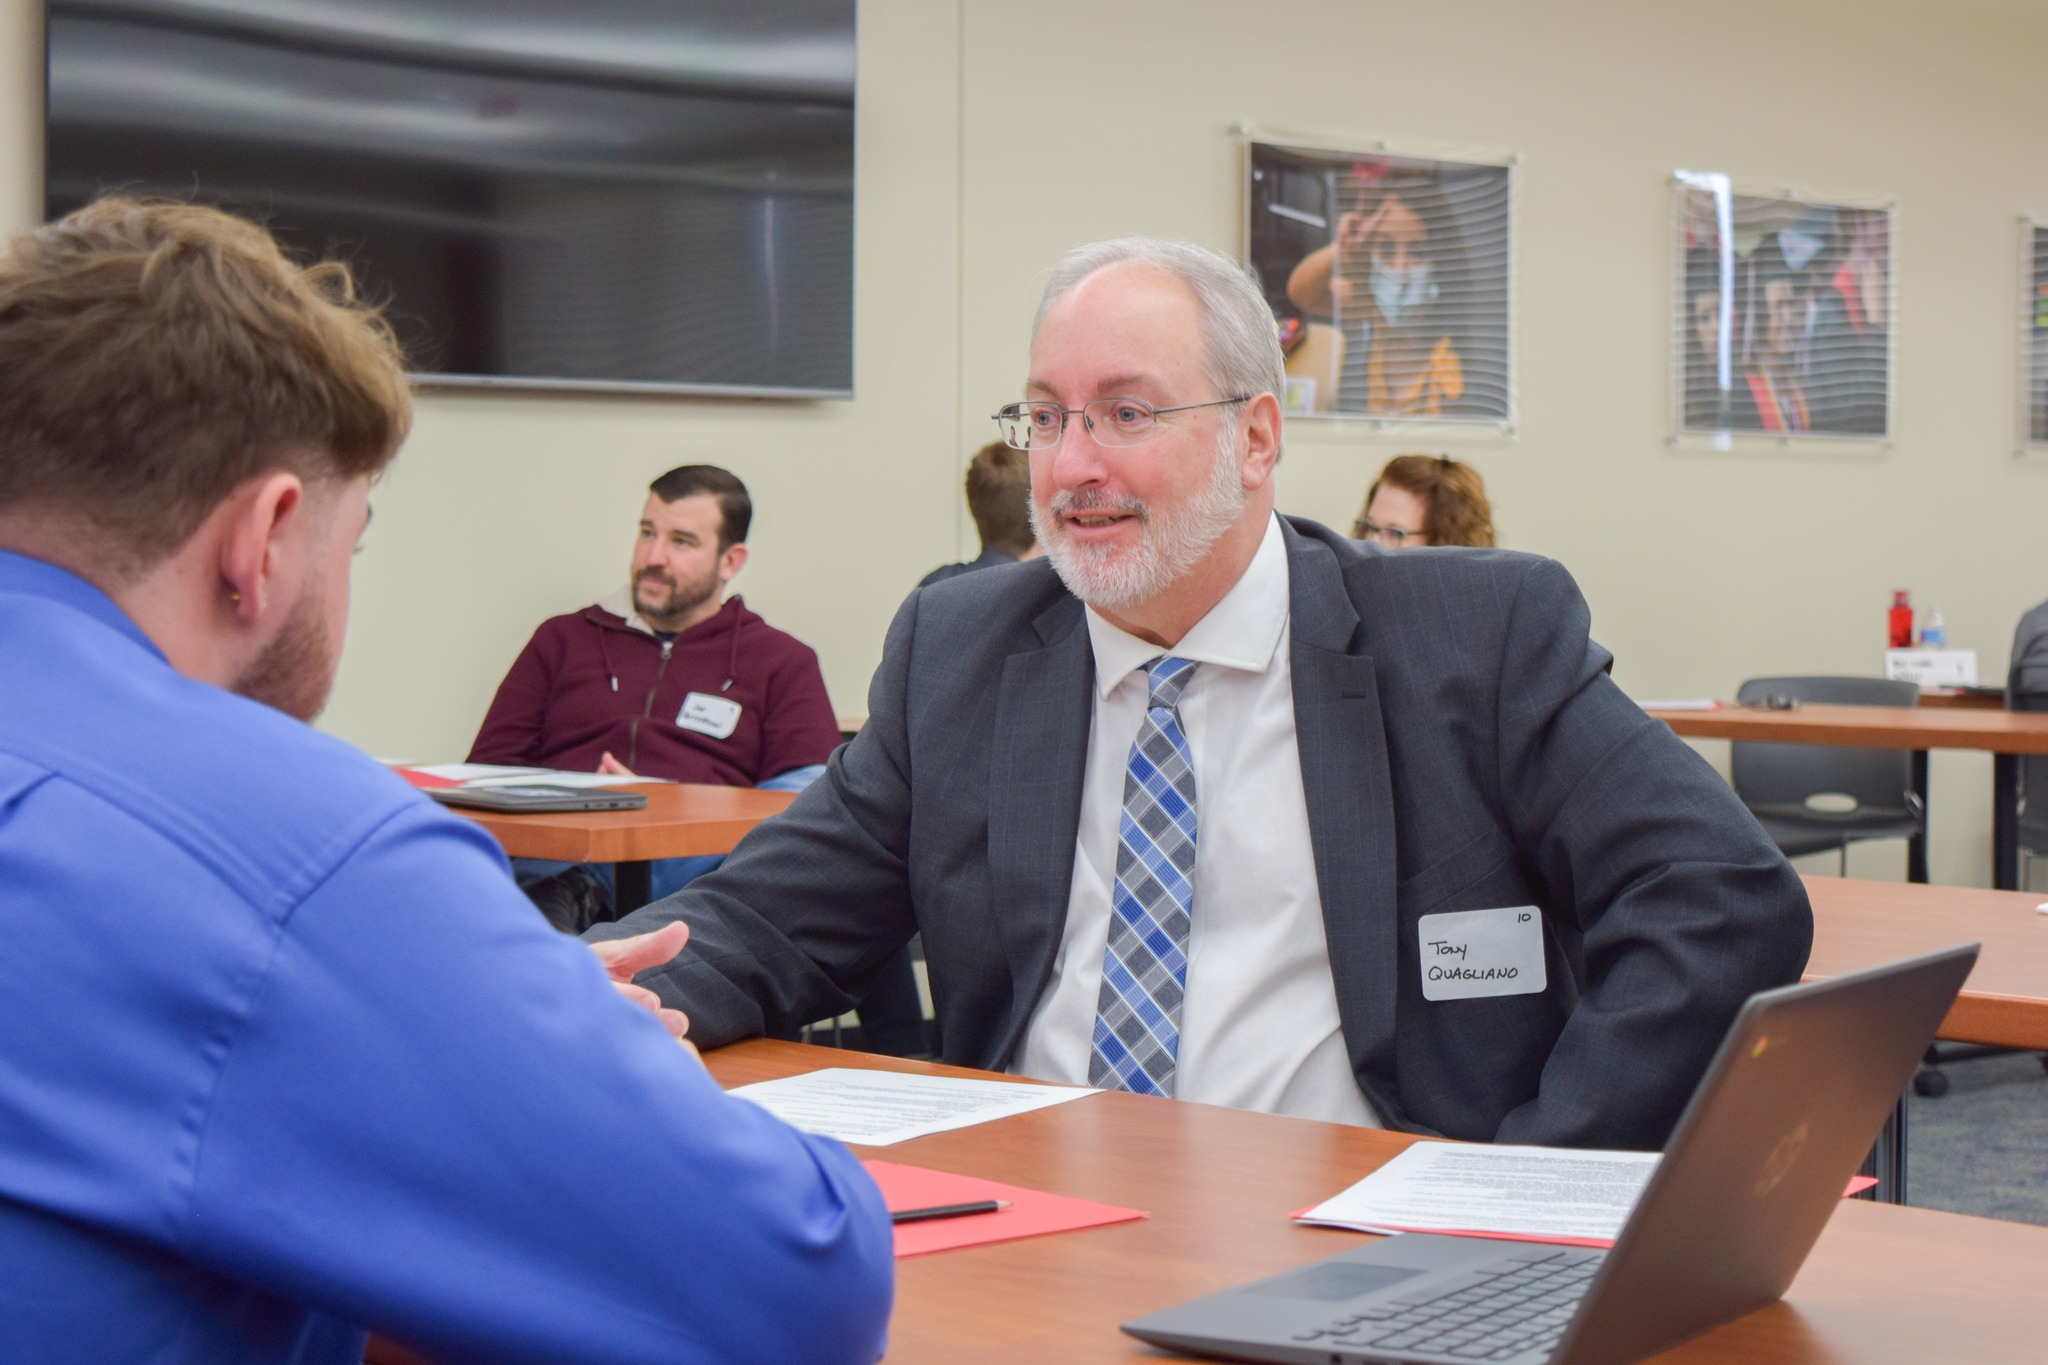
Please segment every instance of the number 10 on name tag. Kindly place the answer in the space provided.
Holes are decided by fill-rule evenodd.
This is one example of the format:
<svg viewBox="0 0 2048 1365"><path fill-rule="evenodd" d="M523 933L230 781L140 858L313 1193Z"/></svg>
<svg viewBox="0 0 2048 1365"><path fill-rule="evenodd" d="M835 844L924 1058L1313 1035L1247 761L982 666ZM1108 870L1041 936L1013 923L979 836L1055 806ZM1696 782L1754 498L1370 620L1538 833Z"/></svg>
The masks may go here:
<svg viewBox="0 0 2048 1365"><path fill-rule="evenodd" d="M1435 1001L1539 993L1547 986L1541 916L1536 906L1440 913L1421 917L1418 922L1421 981L1424 1000Z"/></svg>

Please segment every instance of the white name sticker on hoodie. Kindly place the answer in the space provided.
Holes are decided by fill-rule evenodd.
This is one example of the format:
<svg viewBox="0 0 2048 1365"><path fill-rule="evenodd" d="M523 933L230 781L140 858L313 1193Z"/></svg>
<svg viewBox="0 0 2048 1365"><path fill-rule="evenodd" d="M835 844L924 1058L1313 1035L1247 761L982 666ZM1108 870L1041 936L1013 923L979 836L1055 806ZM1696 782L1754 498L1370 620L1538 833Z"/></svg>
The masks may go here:
<svg viewBox="0 0 2048 1365"><path fill-rule="evenodd" d="M735 701L711 694L692 692L687 695L675 722L680 728L704 734L713 738L724 739L732 736L742 712L742 706Z"/></svg>

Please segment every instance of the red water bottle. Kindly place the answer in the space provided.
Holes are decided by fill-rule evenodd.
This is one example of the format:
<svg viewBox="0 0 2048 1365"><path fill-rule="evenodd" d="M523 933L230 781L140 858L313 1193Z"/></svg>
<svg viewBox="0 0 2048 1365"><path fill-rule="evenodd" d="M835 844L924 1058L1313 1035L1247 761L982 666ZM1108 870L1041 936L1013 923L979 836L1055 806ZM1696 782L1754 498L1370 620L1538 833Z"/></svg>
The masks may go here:
<svg viewBox="0 0 2048 1365"><path fill-rule="evenodd" d="M1913 643L1913 621L1914 615L1907 590L1896 590L1893 595L1893 603L1888 613L1889 647L1893 649L1911 648Z"/></svg>

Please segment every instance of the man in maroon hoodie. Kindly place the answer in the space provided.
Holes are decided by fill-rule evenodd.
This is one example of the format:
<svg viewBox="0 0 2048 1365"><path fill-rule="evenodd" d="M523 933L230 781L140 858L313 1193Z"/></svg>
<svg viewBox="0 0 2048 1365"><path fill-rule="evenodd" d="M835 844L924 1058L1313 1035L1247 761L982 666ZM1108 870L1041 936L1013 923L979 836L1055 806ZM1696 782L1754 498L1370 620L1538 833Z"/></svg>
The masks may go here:
<svg viewBox="0 0 2048 1365"><path fill-rule="evenodd" d="M685 782L751 786L822 765L841 740L814 650L767 623L724 589L745 564L752 506L744 483L721 467L693 465L670 470L653 483L639 522L628 587L595 605L544 621L517 659L496 694L469 755L470 761L646 775Z"/></svg>
<svg viewBox="0 0 2048 1365"><path fill-rule="evenodd" d="M744 483L721 467L689 464L655 479L641 514L628 585L599 604L543 622L503 680L468 756L471 762L538 766L715 784L798 790L818 775L841 738L814 650L767 623L724 590L747 561L752 505ZM522 884L555 926L574 933L610 916L610 890L591 868L516 859ZM859 1005L869 1047L900 1053L924 1052L924 1028L907 950L883 972ZM716 856L656 861L650 887L658 900L723 860Z"/></svg>

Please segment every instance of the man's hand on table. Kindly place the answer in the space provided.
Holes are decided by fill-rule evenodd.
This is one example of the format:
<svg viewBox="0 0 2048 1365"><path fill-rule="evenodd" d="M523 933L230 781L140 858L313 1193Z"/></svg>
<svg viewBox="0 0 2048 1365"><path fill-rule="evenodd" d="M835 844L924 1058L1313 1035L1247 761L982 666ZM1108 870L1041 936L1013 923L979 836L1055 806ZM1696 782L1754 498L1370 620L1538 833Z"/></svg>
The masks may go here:
<svg viewBox="0 0 2048 1365"><path fill-rule="evenodd" d="M686 1047L695 1050L685 1037L689 1026L687 1017L682 1012L664 1007L655 993L633 983L632 978L641 971L669 962L681 952L689 936L688 924L677 920L651 933L591 944L590 948L599 958L620 994L650 1012Z"/></svg>
<svg viewBox="0 0 2048 1365"><path fill-rule="evenodd" d="M601 775L629 777L639 776L614 757L609 751L602 753L597 771Z"/></svg>

